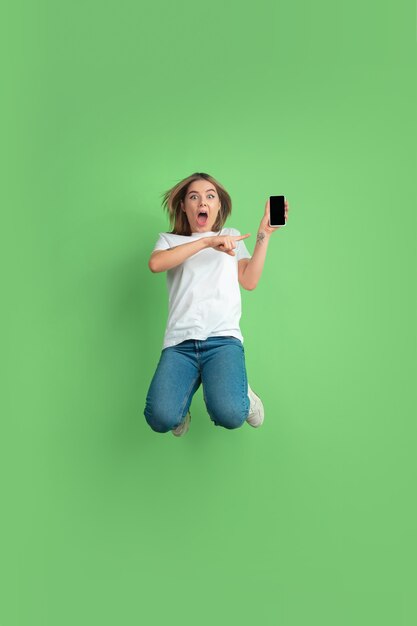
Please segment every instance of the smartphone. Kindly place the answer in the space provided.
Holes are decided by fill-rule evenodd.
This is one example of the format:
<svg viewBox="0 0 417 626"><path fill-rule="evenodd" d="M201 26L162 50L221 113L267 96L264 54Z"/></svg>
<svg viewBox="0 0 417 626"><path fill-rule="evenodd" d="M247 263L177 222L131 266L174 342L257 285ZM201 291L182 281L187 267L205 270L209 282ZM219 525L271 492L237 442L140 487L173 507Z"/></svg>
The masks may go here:
<svg viewBox="0 0 417 626"><path fill-rule="evenodd" d="M270 227L283 226L286 224L285 219L285 196L280 195L278 196L270 196L269 201L270 201L269 210L270 208L269 223Z"/></svg>

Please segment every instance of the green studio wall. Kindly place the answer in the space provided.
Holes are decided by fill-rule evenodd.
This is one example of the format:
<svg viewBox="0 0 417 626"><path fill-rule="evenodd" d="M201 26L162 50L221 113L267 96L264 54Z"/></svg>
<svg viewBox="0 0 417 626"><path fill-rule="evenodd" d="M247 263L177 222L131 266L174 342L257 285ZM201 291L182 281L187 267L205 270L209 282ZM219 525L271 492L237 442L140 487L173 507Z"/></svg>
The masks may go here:
<svg viewBox="0 0 417 626"><path fill-rule="evenodd" d="M414 14L409 3L326 2L191 3L145 2L23 2L3 7L1 43L3 64L2 129L2 355L3 590L1 622L10 626L159 625L407 626L414 622L413 592L415 439L415 97ZM271 237L262 278L254 291L242 291L242 328L249 382L265 402L263 428L228 431L213 426L205 408L201 386L192 401L193 419L189 433L181 439L152 432L143 415L146 393L159 357L168 309L165 274L151 274L147 263L159 232L170 229L160 204L163 191L194 171L208 172L223 183L233 198L233 212L226 225L252 234L245 242L252 254L267 196L285 194L290 206L288 225Z"/></svg>

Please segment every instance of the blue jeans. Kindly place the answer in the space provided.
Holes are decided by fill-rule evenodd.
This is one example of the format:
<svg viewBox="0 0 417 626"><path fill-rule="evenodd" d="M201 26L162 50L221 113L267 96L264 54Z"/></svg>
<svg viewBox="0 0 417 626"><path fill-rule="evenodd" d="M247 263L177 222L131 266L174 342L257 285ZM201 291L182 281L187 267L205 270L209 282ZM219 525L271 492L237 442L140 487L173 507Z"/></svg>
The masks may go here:
<svg viewBox="0 0 417 626"><path fill-rule="evenodd" d="M193 396L202 383L205 402L209 416L216 426L232 429L242 426L249 414L250 401L248 395L248 385L243 344L239 339L232 336L215 336L202 340L190 339L174 346L163 349L148 391L144 413L147 422L154 431L164 433L176 428L183 420L189 409Z"/></svg>

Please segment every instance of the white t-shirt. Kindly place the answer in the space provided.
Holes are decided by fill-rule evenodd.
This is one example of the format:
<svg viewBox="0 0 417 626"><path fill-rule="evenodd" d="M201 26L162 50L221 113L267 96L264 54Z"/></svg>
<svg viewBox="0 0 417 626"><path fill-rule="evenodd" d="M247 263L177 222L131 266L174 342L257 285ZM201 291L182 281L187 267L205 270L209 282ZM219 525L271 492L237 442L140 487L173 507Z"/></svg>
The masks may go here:
<svg viewBox="0 0 417 626"><path fill-rule="evenodd" d="M239 325L241 314L241 297L238 279L238 260L251 257L243 240L236 241L235 256L210 248L204 249L187 258L184 262L167 271L167 286L169 297L169 314L163 342L163 349L177 344L188 339L204 340L212 336L234 336L244 343ZM166 233L159 233L159 237L153 250L165 250L207 236L216 236L218 232L193 233L189 236ZM239 230L232 228L222 228L220 235L240 235Z"/></svg>

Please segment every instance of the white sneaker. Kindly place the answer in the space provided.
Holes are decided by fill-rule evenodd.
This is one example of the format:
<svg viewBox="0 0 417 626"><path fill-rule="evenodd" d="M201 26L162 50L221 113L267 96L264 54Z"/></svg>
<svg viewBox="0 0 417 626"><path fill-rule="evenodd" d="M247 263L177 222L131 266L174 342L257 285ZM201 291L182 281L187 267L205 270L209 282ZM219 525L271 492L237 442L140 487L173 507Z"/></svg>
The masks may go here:
<svg viewBox="0 0 417 626"><path fill-rule="evenodd" d="M263 404L259 396L252 390L248 383L248 396L250 400L250 408L248 417L246 420L251 426L256 428L262 425L264 418L264 409Z"/></svg>
<svg viewBox="0 0 417 626"><path fill-rule="evenodd" d="M174 436L180 436L184 435L188 431L190 423L191 417L191 415L189 411L188 411L185 417L181 423L174 429L171 431Z"/></svg>

